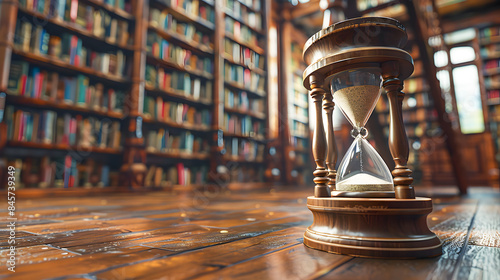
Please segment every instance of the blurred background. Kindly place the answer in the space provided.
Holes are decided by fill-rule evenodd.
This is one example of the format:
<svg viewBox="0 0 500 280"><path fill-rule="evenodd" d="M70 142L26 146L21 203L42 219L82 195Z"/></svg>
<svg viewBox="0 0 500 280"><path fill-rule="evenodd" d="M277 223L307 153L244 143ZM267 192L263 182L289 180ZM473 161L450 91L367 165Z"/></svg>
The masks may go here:
<svg viewBox="0 0 500 280"><path fill-rule="evenodd" d="M310 98L302 83L302 74L307 65L302 58L303 47L308 37L323 28L345 19L366 16L383 16L398 19L407 29L409 40L405 48L415 60L415 72L404 84L403 116L410 147L409 163L417 187L450 187L463 193L471 186L499 186L500 61L500 6L498 1L440 0L389 1L385 0L334 1L330 0L71 0L20 0L0 3L0 186L6 188L9 166L14 166L17 185L28 195L38 196L59 192L110 192L133 189L186 189L213 186L250 189L274 186L312 186L312 171L316 168L311 153L312 129L314 122ZM370 140L391 170L394 166L388 147L389 114L387 99L383 93L367 125ZM337 107L334 111L335 134L339 153L337 165L352 141L350 125Z"/></svg>

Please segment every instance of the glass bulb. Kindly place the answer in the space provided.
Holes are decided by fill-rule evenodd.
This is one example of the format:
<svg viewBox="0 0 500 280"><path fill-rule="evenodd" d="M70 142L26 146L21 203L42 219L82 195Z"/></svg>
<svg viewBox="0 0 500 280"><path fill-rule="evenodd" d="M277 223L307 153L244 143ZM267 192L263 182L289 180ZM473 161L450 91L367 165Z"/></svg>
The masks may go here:
<svg viewBox="0 0 500 280"><path fill-rule="evenodd" d="M379 155L366 139L368 135L368 130L364 127L372 113L380 96L381 77L379 68L358 68L356 69L344 71L334 75L330 83L334 100L337 105L353 127L351 134L354 140L341 162L337 172L337 178L336 189L339 191L349 191L353 192L366 191L394 191L393 178L387 166Z"/></svg>

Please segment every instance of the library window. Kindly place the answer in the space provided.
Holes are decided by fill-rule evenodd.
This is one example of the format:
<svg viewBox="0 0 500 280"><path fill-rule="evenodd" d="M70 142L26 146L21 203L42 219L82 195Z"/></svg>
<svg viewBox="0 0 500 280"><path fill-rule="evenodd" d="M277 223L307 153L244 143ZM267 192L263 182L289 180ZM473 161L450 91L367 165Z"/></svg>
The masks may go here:
<svg viewBox="0 0 500 280"><path fill-rule="evenodd" d="M450 50L450 59L452 64L456 64L468 62L473 61L476 57L475 51L473 47L467 46L464 46L460 47L455 47Z"/></svg>
<svg viewBox="0 0 500 280"><path fill-rule="evenodd" d="M461 30L455 31L444 35L444 40L446 44L451 45L469 41L473 40L476 36L476 32L474 28L467 28Z"/></svg>
<svg viewBox="0 0 500 280"><path fill-rule="evenodd" d="M448 63L448 56L446 52L447 51L438 51L434 53L434 63L436 67L443 67L447 65Z"/></svg>
<svg viewBox="0 0 500 280"><path fill-rule="evenodd" d="M455 92L455 96L458 110L461 133L466 134L480 133L484 132L485 128L482 105L480 92L478 72L476 65L467 65L469 66L458 67L452 70Z"/></svg>

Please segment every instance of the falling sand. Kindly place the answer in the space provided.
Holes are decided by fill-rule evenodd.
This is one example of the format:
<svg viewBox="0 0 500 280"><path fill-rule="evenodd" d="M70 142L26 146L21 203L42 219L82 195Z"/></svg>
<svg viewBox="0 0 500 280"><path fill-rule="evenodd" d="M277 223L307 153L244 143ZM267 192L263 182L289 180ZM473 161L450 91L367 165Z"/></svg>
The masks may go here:
<svg viewBox="0 0 500 280"><path fill-rule="evenodd" d="M354 86L341 89L336 91L333 95L335 103L338 104L343 112L350 121L353 126L358 127L364 126L368 118L375 106L378 98L380 89L378 86L368 85L361 86Z"/></svg>
<svg viewBox="0 0 500 280"><path fill-rule="evenodd" d="M394 189L393 183L379 178L369 174L364 173L360 173L346 179L341 182L337 183L336 189L340 191L393 191Z"/></svg>

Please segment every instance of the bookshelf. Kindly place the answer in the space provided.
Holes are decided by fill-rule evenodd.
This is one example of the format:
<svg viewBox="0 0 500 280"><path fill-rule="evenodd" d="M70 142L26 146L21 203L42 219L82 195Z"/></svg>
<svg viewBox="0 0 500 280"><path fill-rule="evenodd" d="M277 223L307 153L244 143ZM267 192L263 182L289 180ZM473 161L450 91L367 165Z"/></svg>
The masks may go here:
<svg viewBox="0 0 500 280"><path fill-rule="evenodd" d="M484 84L486 92L486 98L488 109L488 114L489 124L496 150L496 156L495 156L497 163L500 163L500 158L499 154L500 148L500 23L496 23L478 29L480 52L479 54L482 61L483 66Z"/></svg>
<svg viewBox="0 0 500 280"><path fill-rule="evenodd" d="M312 178L308 175L313 173L311 168L312 164L310 148L311 147L309 123L309 95L302 82L302 76L303 72L307 66L302 57L303 47L307 39L306 35L304 34L290 22L286 21L281 24L282 62L281 66L284 70L282 75L283 79L282 86L282 99L287 108L284 112L283 122L286 128L283 134L284 152L284 163L285 179L287 183L304 185L311 182Z"/></svg>
<svg viewBox="0 0 500 280"><path fill-rule="evenodd" d="M123 120L128 112L125 103L131 87L134 33L130 27L136 22L130 11L132 7L130 1L101 2L88 0L66 2L48 1L14 1L0 4L3 12L8 11L7 15L2 14L2 18L8 23L3 31L0 63L5 66L0 73L0 91L5 92L5 109L0 127L4 138L0 144L2 168L13 164L17 170L19 187L45 188L50 187L94 187L115 186L119 184L121 154L124 150Z"/></svg>
<svg viewBox="0 0 500 280"><path fill-rule="evenodd" d="M145 77L146 81L143 113L146 148L146 163L148 170L145 179L145 187L162 187L172 185L187 185L207 183L210 157L210 136L213 116L214 68L214 44L215 16L214 3L209 1L184 1L150 0L149 7L146 48L147 48Z"/></svg>
<svg viewBox="0 0 500 280"><path fill-rule="evenodd" d="M13 165L18 169L19 187L36 188L84 188L129 186L138 189L176 186L195 186L210 183L221 173L229 178L228 182L264 182L267 141L269 137L267 111L268 86L267 53L267 1L238 0L234 1L188 0L181 1L159 0L76 0L70 1L44 0L22 1L2 1L1 5L0 58L0 93L0 109L6 109L0 120L0 173L6 172L6 166ZM226 170L218 169L221 164L226 165Z"/></svg>
<svg viewBox="0 0 500 280"><path fill-rule="evenodd" d="M265 172L267 168L265 162L267 145L266 141L269 137L267 113L268 85L268 63L267 55L268 25L267 14L269 9L267 1L261 0L221 0L220 22L223 27L219 35L221 59L219 61L222 74L219 78L220 93L219 102L220 109L216 117L217 128L222 132L217 135L217 141L220 145L220 158L219 165L226 172L230 182L253 183L261 183L265 181Z"/></svg>

